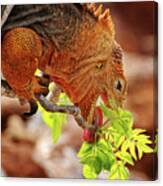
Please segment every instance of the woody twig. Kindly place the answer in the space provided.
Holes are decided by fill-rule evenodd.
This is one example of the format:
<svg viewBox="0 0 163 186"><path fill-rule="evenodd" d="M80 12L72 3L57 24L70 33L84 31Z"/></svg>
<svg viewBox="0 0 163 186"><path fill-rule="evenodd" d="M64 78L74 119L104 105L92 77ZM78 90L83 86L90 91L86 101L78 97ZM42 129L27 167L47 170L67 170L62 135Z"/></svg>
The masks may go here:
<svg viewBox="0 0 163 186"><path fill-rule="evenodd" d="M50 93L50 96L47 96L47 98L41 94L37 94L36 97L36 98L44 109L49 112L57 112L69 114L74 116L74 118L80 127L89 129L90 130L95 130L95 126L93 125L88 124L82 116L81 113L80 108L76 106L72 105L68 105L60 106L55 104L54 101L58 96L58 94L61 90L58 88L56 89L54 89L54 91ZM16 96L9 85L8 84L5 80L1 80L1 87L3 90L2 96L3 95L9 97L16 97ZM30 105L32 109L34 106L34 110L38 110L36 109L36 105L34 102L30 102ZM29 113L26 113L24 114L29 116L34 113L33 111ZM54 97L55 99L53 99Z"/></svg>
<svg viewBox="0 0 163 186"><path fill-rule="evenodd" d="M49 112L59 112L73 115L75 119L80 127L89 129L90 130L95 130L95 126L88 124L84 119L81 114L81 112L79 108L79 107L72 105L59 106L54 104L50 102L42 95L37 94L36 97L39 102L44 109Z"/></svg>

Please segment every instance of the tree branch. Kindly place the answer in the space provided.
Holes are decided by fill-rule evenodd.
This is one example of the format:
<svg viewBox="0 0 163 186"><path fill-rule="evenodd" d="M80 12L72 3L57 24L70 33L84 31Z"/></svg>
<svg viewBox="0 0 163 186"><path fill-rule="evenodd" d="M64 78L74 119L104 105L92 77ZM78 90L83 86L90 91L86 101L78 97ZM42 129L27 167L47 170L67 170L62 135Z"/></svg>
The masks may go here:
<svg viewBox="0 0 163 186"><path fill-rule="evenodd" d="M94 130L97 128L93 125L91 125L86 122L82 116L79 107L70 105L62 106L60 106L53 104L50 102L42 95L37 94L36 97L39 102L44 109L49 112L58 112L65 113L73 115L79 126L85 129L86 128L90 130Z"/></svg>
<svg viewBox="0 0 163 186"><path fill-rule="evenodd" d="M61 90L61 89L58 88L51 93L53 94L49 96L49 99L47 99L41 94L34 95L44 109L49 112L59 112L73 115L75 119L79 126L85 129L86 128L90 130L96 130L96 126L94 125L88 124L82 116L79 107L72 105L59 106L54 103L54 100L57 100L57 98ZM2 91L2 95L13 98L17 97L14 93L11 88L5 80L1 80L1 88L5 90ZM29 116L31 112L30 110L29 114ZM26 116L28 114L27 112ZM50 102L49 100L50 98ZM30 105L32 105L31 103Z"/></svg>

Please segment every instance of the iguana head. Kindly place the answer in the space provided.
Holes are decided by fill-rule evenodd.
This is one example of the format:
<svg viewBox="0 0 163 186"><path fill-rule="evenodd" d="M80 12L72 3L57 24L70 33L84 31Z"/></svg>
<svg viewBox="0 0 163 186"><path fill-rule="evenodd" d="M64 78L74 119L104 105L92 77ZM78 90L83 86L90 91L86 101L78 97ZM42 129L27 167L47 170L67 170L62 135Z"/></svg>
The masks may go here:
<svg viewBox="0 0 163 186"><path fill-rule="evenodd" d="M76 103L80 108L83 115L88 122L91 123L93 122L93 117L97 103L98 98L101 97L104 103L109 107L110 107L108 100L112 99L116 101L117 106L118 106L122 107L125 99L127 88L127 82L124 74L123 67L123 61L122 50L120 46L115 42L114 42L112 46L112 50L107 53L103 51L100 55L93 58L93 62L89 61L90 63L87 64L83 70L83 75L80 76L80 78L77 78L75 84L79 85L74 89L75 91L77 87L79 91L80 90L79 96L78 98L80 101ZM110 51L109 47L108 48Z"/></svg>
<svg viewBox="0 0 163 186"><path fill-rule="evenodd" d="M117 105L122 106L125 97L127 86L126 78L125 78L123 70L123 66L122 51L120 45L116 43L115 38L114 26L110 15L109 10L105 10L102 14L102 8L101 4L98 8L93 4L87 4L85 8L88 13L89 14L85 13L84 18L82 24L77 27L79 27L76 35L74 35L74 39L71 46L68 47L71 49L64 50L62 54L58 57L58 54L55 61L58 61L58 63L62 63L62 68L56 65L57 63L54 63L55 73L54 81L59 84L69 96L75 105L79 106L81 110L82 115L89 123L93 123L93 118L97 100L100 95L105 102L109 107L108 99L113 99L116 101Z"/></svg>

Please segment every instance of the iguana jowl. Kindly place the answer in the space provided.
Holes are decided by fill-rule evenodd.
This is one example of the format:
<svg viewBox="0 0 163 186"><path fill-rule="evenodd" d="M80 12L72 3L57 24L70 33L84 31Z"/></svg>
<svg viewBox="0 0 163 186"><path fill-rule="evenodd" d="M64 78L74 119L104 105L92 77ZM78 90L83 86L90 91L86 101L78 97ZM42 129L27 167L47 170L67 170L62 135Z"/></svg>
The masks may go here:
<svg viewBox="0 0 163 186"><path fill-rule="evenodd" d="M34 73L37 68L49 75L51 81L53 81L63 89L68 95L74 104L80 107L82 115L88 122L92 123L92 119L96 101L99 95L102 95L103 99L114 98L120 106L125 98L127 83L123 72L122 55L122 51L120 46L115 42L115 35L114 26L108 9L103 12L101 4L98 8L95 4L87 4L83 5L79 4L58 4L56 5L15 5L2 28L2 68L5 78L16 94L23 98L30 100L35 99L35 94L44 91L44 88L40 86Z"/></svg>

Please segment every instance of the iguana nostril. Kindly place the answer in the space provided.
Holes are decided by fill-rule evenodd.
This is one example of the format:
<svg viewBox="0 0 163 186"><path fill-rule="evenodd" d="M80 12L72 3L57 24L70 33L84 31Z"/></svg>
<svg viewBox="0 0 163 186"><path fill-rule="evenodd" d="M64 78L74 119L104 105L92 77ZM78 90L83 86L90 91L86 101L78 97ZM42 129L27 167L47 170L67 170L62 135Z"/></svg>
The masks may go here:
<svg viewBox="0 0 163 186"><path fill-rule="evenodd" d="M122 86L119 80L118 79L117 88L117 89L121 91L122 87Z"/></svg>
<svg viewBox="0 0 163 186"><path fill-rule="evenodd" d="M122 91L122 85L120 80L116 80L115 83L115 89L121 91Z"/></svg>

